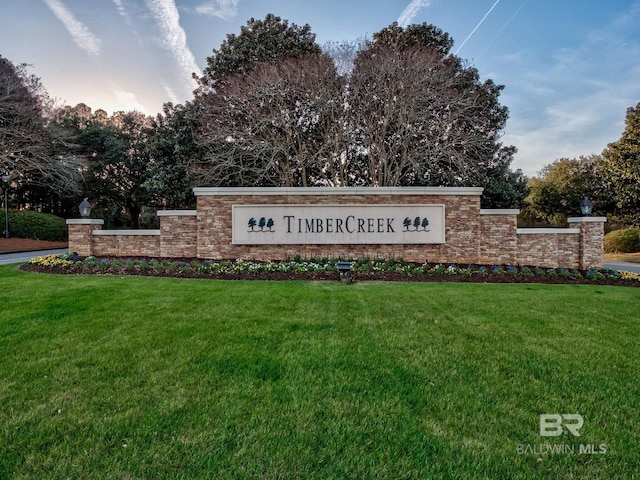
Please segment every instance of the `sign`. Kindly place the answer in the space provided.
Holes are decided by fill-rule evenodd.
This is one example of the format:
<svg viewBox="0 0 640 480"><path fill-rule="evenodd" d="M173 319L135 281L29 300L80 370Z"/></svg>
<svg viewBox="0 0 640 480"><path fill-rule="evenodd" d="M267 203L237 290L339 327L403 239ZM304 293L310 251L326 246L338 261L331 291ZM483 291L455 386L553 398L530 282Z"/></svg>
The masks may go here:
<svg viewBox="0 0 640 480"><path fill-rule="evenodd" d="M434 244L445 243L445 218L444 205L277 205L232 205L233 244Z"/></svg>

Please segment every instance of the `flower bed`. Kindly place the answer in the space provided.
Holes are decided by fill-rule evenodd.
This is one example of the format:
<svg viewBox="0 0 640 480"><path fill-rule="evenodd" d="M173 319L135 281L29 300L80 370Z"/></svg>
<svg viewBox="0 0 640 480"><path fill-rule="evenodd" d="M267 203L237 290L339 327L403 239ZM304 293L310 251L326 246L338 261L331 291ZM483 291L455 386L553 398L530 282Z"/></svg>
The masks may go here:
<svg viewBox="0 0 640 480"><path fill-rule="evenodd" d="M109 258L83 257L71 253L36 257L23 266L23 270L48 273L135 275L193 278L282 280L289 279L338 280L339 276L336 266L338 259L316 259L304 260L300 258L278 262L261 262L245 261L241 259L217 262L208 260L186 259L122 258ZM605 269L591 269L587 270L543 268L530 266L494 265L464 265L432 263L416 264L397 259L379 260L361 259L352 261L352 268L348 275L351 280L428 281L457 281L493 283L583 283L640 286L640 275L630 272Z"/></svg>

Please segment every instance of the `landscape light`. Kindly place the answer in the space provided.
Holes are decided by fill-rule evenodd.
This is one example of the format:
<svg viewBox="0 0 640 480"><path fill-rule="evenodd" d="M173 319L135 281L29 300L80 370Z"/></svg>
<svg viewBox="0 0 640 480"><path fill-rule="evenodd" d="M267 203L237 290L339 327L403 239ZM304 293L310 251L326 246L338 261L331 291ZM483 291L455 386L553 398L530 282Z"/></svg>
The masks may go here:
<svg viewBox="0 0 640 480"><path fill-rule="evenodd" d="M352 267L352 263L347 261L339 261L336 263L336 267L339 273L340 273L340 277L342 281L349 281L349 279L348 274Z"/></svg>
<svg viewBox="0 0 640 480"><path fill-rule="evenodd" d="M582 201L580 205L581 212L583 216L588 216L591 214L593 206L592 202L589 200L587 196L585 196Z"/></svg>
<svg viewBox="0 0 640 480"><path fill-rule="evenodd" d="M89 202L88 203L88 198L84 198L84 200L80 203L79 208L80 213L81 217L86 218L90 217L91 210L91 206Z"/></svg>

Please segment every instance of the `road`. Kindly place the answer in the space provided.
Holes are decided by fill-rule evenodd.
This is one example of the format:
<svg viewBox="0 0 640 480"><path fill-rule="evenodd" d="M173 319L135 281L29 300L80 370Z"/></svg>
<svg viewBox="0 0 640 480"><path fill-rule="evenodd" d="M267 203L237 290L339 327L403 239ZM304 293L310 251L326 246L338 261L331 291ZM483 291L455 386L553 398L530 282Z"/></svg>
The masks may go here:
<svg viewBox="0 0 640 480"><path fill-rule="evenodd" d="M640 273L640 264L621 262L605 261L604 264L605 268L616 270L623 270L636 273Z"/></svg>

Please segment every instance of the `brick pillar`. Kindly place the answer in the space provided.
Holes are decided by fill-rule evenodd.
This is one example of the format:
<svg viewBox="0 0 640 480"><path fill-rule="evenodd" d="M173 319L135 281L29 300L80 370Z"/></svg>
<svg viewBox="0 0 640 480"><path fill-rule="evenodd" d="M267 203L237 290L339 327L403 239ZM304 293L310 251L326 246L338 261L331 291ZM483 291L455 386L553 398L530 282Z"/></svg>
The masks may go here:
<svg viewBox="0 0 640 480"><path fill-rule="evenodd" d="M591 268L599 268L603 267L604 257L603 243L604 239L604 224L607 220L606 217L573 217L568 219L570 226L580 229L579 246L579 268L585 270Z"/></svg>
<svg viewBox="0 0 640 480"><path fill-rule="evenodd" d="M74 252L82 256L88 256L93 255L93 236L92 232L95 230L102 230L103 220L99 219L68 219L66 222L68 226L69 252Z"/></svg>
<svg viewBox="0 0 640 480"><path fill-rule="evenodd" d="M191 258L197 256L197 210L168 210L166 211L158 211L157 214L160 219L160 257L176 257Z"/></svg>

